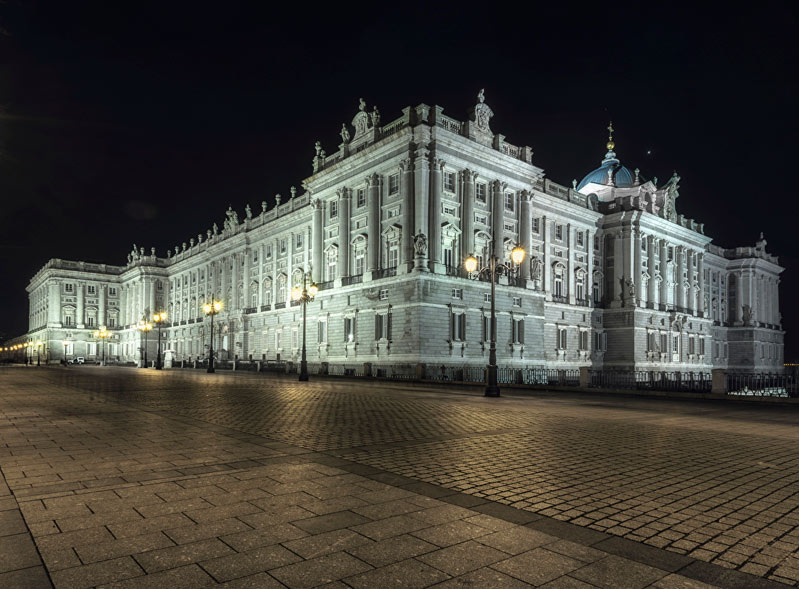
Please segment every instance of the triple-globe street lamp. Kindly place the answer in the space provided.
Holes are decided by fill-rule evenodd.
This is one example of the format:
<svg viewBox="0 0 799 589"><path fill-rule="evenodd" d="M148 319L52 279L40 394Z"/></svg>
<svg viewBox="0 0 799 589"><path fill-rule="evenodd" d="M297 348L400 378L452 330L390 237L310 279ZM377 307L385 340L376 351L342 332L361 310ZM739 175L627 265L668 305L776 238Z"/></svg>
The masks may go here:
<svg viewBox="0 0 799 589"><path fill-rule="evenodd" d="M307 318L306 311L307 303L312 301L318 292L318 286L311 280L310 286L307 283L308 274L303 271L303 283L301 288L298 284L292 290L292 299L302 304L302 319L303 323L302 344L299 381L309 381L307 365L306 350L306 340Z"/></svg>
<svg viewBox="0 0 799 589"><path fill-rule="evenodd" d="M157 325L158 329L158 339L157 356L155 369L162 370L161 349L161 324L166 321L167 317L167 313L164 311L162 311L153 315L153 322Z"/></svg>
<svg viewBox="0 0 799 589"><path fill-rule="evenodd" d="M141 332L143 332L145 337L144 352L144 357L143 368L147 368L148 366L147 350L148 346L148 335L152 328L152 324L143 319L138 322L137 329Z"/></svg>
<svg viewBox="0 0 799 589"><path fill-rule="evenodd" d="M209 359L207 371L209 373L215 373L214 362L213 339L213 317L222 310L223 306L222 302L217 300L212 300L203 304L203 310L205 314L211 317L209 352Z"/></svg>
<svg viewBox="0 0 799 589"><path fill-rule="evenodd" d="M487 383L484 394L488 397L500 397L500 391L497 381L496 336L495 284L497 272L512 272L513 268L507 264L501 262L493 252L489 258L489 265L478 269L479 261L472 253L464 260L464 267L469 274L476 273L475 279L486 272L490 277L491 290L490 313L490 336L489 359L487 367ZM525 256L525 249L518 245L511 251L511 259L516 266L521 264Z"/></svg>
<svg viewBox="0 0 799 589"><path fill-rule="evenodd" d="M101 326L100 329L94 332L94 337L102 339L102 349L103 347L101 366L106 366L106 354L105 341L113 335L112 332L108 331L105 326Z"/></svg>

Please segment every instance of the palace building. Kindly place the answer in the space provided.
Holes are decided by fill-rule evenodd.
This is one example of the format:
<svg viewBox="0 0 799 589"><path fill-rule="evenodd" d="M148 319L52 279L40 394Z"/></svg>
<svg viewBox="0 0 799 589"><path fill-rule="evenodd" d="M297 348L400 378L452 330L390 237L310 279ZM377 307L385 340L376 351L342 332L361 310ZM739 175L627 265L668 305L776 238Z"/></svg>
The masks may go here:
<svg viewBox="0 0 799 589"><path fill-rule="evenodd" d="M51 259L29 282L30 320L29 341L42 341L48 362L74 358L99 359L103 343L93 337L100 325L112 332L105 351L109 361L140 364L146 342L138 322L166 310L161 339L167 365L206 359L210 340L209 320L201 308L210 299L221 299L224 309L215 317L214 348L217 360L299 362L303 315L290 293L306 276L317 283L320 291L307 307L307 350L311 371L323 366L369 364L383 371L418 366L482 367L487 363L490 333L490 282L465 273L463 260L472 253L484 267L493 255L509 269L498 278L496 293L498 363L515 367L626 369L708 374L712 368L746 371L775 371L783 365L783 344L778 289L781 267L762 237L752 246L725 248L712 244L703 224L678 214L679 176L660 182L620 163L611 134L599 167L568 187L551 181L536 164L531 147L512 145L490 127L492 112L481 91L465 122L446 116L440 106L405 107L400 118L384 124L376 107L368 111L363 99L337 150L328 155L317 141L312 174L270 209L264 201L256 212L247 205L242 216L229 207L221 229L216 225L183 241L165 256L135 245L125 261L115 265ZM510 251L519 243L528 255L519 266L510 262ZM155 329L147 337L148 359L154 361L158 336Z"/></svg>

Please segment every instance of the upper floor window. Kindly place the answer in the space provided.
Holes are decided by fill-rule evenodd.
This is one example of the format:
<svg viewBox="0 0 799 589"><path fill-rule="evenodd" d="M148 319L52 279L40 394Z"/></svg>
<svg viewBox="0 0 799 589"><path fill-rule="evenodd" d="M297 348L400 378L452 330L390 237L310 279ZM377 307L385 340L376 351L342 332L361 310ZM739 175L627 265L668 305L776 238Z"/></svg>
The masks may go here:
<svg viewBox="0 0 799 589"><path fill-rule="evenodd" d="M337 217L338 209L338 201L334 200L330 202L330 209L329 216L331 219Z"/></svg>
<svg viewBox="0 0 799 589"><path fill-rule="evenodd" d="M74 285L71 283L66 283L65 286L65 292L71 293L74 292Z"/></svg>
<svg viewBox="0 0 799 589"><path fill-rule="evenodd" d="M109 296L116 296L117 292L117 289L114 287L110 287L109 290Z"/></svg>
<svg viewBox="0 0 799 589"><path fill-rule="evenodd" d="M515 196L514 194L509 192L505 194L505 209L509 211L514 211L514 206Z"/></svg>
<svg viewBox="0 0 799 589"><path fill-rule="evenodd" d="M478 183L476 186L476 200L485 204L486 200L487 188L486 184L482 183Z"/></svg>
<svg viewBox="0 0 799 589"><path fill-rule="evenodd" d="M344 342L351 342L355 341L356 333L356 321L355 317L345 317L344 320Z"/></svg>
<svg viewBox="0 0 799 589"><path fill-rule="evenodd" d="M296 244L296 248L302 248L303 242L303 236L302 234L298 234L297 233L295 242Z"/></svg>
<svg viewBox="0 0 799 589"><path fill-rule="evenodd" d="M577 245L581 247L584 245L584 234L582 231L578 231L576 234Z"/></svg>
<svg viewBox="0 0 799 589"><path fill-rule="evenodd" d="M94 285L88 285L87 290L88 294L94 295L95 293L96 295L96 286Z"/></svg>
<svg viewBox="0 0 799 589"><path fill-rule="evenodd" d="M271 244L267 245L266 246L265 254L267 259L271 258L272 256L272 248Z"/></svg>
<svg viewBox="0 0 799 589"><path fill-rule="evenodd" d="M280 253L286 253L287 249L287 240L284 238L280 240Z"/></svg>
<svg viewBox="0 0 799 589"><path fill-rule="evenodd" d="M365 206L366 202L366 193L365 189L361 188L357 190L357 199L356 203L358 208Z"/></svg>
<svg viewBox="0 0 799 589"><path fill-rule="evenodd" d="M444 190L448 192L454 193L456 188L456 176L455 172L445 172L444 177Z"/></svg>
<svg viewBox="0 0 799 589"><path fill-rule="evenodd" d="M399 192L399 174L393 174L389 176L388 189L388 194L393 195Z"/></svg>
<svg viewBox="0 0 799 589"><path fill-rule="evenodd" d="M532 221L532 229L533 233L539 233L540 231L540 219L538 218L533 218Z"/></svg>
<svg viewBox="0 0 799 589"><path fill-rule="evenodd" d="M466 315L463 313L452 313L450 327L451 337L452 341L465 341L466 337Z"/></svg>
<svg viewBox="0 0 799 589"><path fill-rule="evenodd" d="M379 300L388 300L389 296L389 289L381 289L379 292Z"/></svg>
<svg viewBox="0 0 799 589"><path fill-rule="evenodd" d="M524 344L524 319L512 319L512 325L511 323L512 333L512 343L517 344Z"/></svg>
<svg viewBox="0 0 799 589"><path fill-rule="evenodd" d="M556 225L555 229L555 233L556 239L561 240L563 239L563 226L561 225Z"/></svg>

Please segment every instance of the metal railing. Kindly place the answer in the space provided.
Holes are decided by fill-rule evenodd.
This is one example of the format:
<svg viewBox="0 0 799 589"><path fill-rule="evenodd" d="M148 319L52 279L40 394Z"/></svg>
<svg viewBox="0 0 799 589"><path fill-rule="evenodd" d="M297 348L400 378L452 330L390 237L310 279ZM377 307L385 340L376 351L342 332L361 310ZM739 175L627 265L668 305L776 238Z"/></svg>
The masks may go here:
<svg viewBox="0 0 799 589"><path fill-rule="evenodd" d="M727 394L732 396L771 397L799 397L799 384L794 376L790 374L772 374L768 373L754 374L726 373L725 378L725 387Z"/></svg>
<svg viewBox="0 0 799 589"><path fill-rule="evenodd" d="M271 309L271 304L260 305L260 311L270 311Z"/></svg>
<svg viewBox="0 0 799 589"><path fill-rule="evenodd" d="M319 291L324 290L331 289L334 285L334 281L324 281L326 282L321 282L317 283L317 288Z"/></svg>
<svg viewBox="0 0 799 589"><path fill-rule="evenodd" d="M277 309L283 309L286 307L286 303L285 301L281 301L274 304L274 308Z"/></svg>
<svg viewBox="0 0 799 589"><path fill-rule="evenodd" d="M373 279L378 279L390 277L393 277L397 275L397 268L395 265L394 267L384 268L373 271L372 275Z"/></svg>
<svg viewBox="0 0 799 589"><path fill-rule="evenodd" d="M557 295L553 294L552 297L552 301L558 303L569 303L568 296Z"/></svg>
<svg viewBox="0 0 799 589"><path fill-rule="evenodd" d="M353 275L351 276L347 276L342 278L342 286L346 286L356 284L363 283L363 275Z"/></svg>
<svg viewBox="0 0 799 589"><path fill-rule="evenodd" d="M249 308L244 308L243 311L244 314L249 314L254 313L257 311L257 307L247 307Z"/></svg>
<svg viewBox="0 0 799 589"><path fill-rule="evenodd" d="M710 393L712 389L712 379L710 373L696 372L637 371L613 370L604 371L593 370L589 372L589 380L588 387L593 388L599 388L687 392Z"/></svg>

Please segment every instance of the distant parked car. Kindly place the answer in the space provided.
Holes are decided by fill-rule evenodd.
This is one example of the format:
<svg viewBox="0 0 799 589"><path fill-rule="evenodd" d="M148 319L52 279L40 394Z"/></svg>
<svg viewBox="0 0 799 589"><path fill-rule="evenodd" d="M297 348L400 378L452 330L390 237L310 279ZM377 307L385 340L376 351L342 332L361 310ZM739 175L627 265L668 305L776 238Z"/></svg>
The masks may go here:
<svg viewBox="0 0 799 589"><path fill-rule="evenodd" d="M70 362L70 363L75 364L83 364L86 362L85 361L84 357L74 357Z"/></svg>

